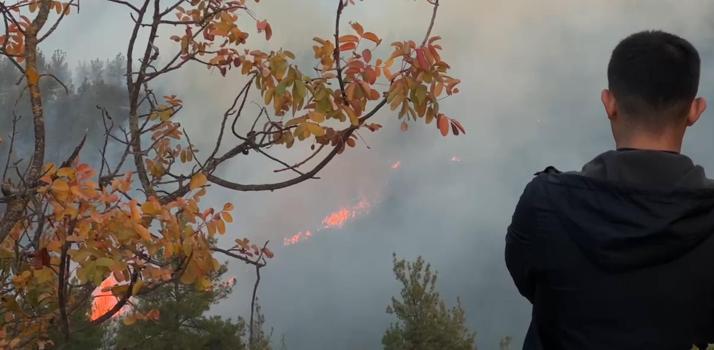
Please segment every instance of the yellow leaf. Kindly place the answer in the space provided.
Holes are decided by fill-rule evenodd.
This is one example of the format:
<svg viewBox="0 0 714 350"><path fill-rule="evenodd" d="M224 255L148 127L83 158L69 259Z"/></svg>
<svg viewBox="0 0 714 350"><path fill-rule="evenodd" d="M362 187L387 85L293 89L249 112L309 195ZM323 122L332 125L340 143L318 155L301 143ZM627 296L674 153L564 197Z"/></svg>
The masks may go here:
<svg viewBox="0 0 714 350"><path fill-rule="evenodd" d="M149 200L149 201L143 203L141 207L142 210L145 214L150 215L157 215L161 213L161 207L159 203L157 201L153 200Z"/></svg>
<svg viewBox="0 0 714 350"><path fill-rule="evenodd" d="M141 213L138 206L137 205L137 201L135 200L131 200L129 205L130 207L132 221L133 220L137 222L141 220Z"/></svg>
<svg viewBox="0 0 714 350"><path fill-rule="evenodd" d="M65 180L58 180L54 181L51 188L54 193L58 194L65 194L70 191L70 188L68 184Z"/></svg>
<svg viewBox="0 0 714 350"><path fill-rule="evenodd" d="M132 295L138 295L138 294L143 286L144 284L143 280L138 280L134 285L132 289Z"/></svg>
<svg viewBox="0 0 714 350"><path fill-rule="evenodd" d="M190 183L190 189L193 190L203 186L207 184L207 179L206 175L202 173L197 173L199 174L194 175L191 180Z"/></svg>
<svg viewBox="0 0 714 350"><path fill-rule="evenodd" d="M56 172L56 176L61 177L66 177L70 178L74 177L75 173L75 170L71 168L67 167L63 167L65 168L61 168Z"/></svg>
<svg viewBox="0 0 714 350"><path fill-rule="evenodd" d="M196 279L195 284L196 288L203 291L208 290L212 287L212 283L209 279L204 277L201 277Z"/></svg>
<svg viewBox="0 0 714 350"><path fill-rule="evenodd" d="M233 218L231 214L227 212L222 212L222 217L225 222L231 223L233 222Z"/></svg>
<svg viewBox="0 0 714 350"><path fill-rule="evenodd" d="M137 234L139 234L143 240L147 241L151 240L151 236L147 228L140 224L135 222L133 225L133 227Z"/></svg>
<svg viewBox="0 0 714 350"><path fill-rule="evenodd" d="M184 284L191 284L196 280L196 276L193 270L194 269L188 269L181 275L180 280L180 282Z"/></svg>
<svg viewBox="0 0 714 350"><path fill-rule="evenodd" d="M325 119L325 115L322 113L315 111L311 111L308 115L309 118L314 121L318 123L320 123L324 121Z"/></svg>
<svg viewBox="0 0 714 350"><path fill-rule="evenodd" d="M226 230L225 224L222 220L218 219L220 220L216 220L217 228L219 233L221 234L225 234Z"/></svg>
<svg viewBox="0 0 714 350"><path fill-rule="evenodd" d="M311 123L302 124L306 126L310 133L311 133L316 136L324 136L326 132L325 131L320 125Z"/></svg>

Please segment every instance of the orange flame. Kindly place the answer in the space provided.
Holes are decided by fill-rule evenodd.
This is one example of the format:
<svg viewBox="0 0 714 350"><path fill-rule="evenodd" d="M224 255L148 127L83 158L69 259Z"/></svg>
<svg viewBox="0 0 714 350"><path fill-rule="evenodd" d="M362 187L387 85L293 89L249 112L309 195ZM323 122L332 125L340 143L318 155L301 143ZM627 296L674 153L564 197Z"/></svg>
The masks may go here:
<svg viewBox="0 0 714 350"><path fill-rule="evenodd" d="M398 161L396 162L391 165L391 169L395 169L395 170L400 168L401 167L401 163L402 162Z"/></svg>
<svg viewBox="0 0 714 350"><path fill-rule="evenodd" d="M309 230L303 232L299 232L296 234L286 238L285 237L283 241L285 247L286 246L294 245L308 239L312 236L312 232Z"/></svg>
<svg viewBox="0 0 714 350"><path fill-rule="evenodd" d="M119 284L112 273L92 292L93 301L92 299L91 315L90 316L91 320L96 320L114 308L120 299L111 293L111 288ZM116 318L124 314L128 311L128 307L125 306L111 318Z"/></svg>
<svg viewBox="0 0 714 350"><path fill-rule="evenodd" d="M343 208L337 211L332 213L323 219L322 223L324 229L341 229L345 224L348 221L355 218L360 215L369 210L371 204L364 198L351 208Z"/></svg>
<svg viewBox="0 0 714 350"><path fill-rule="evenodd" d="M346 223L368 212L372 205L368 199L363 198L356 204L350 207L342 208L331 213L322 219L322 227L314 231L308 230L301 232L299 232L289 237L283 239L284 246L294 245L309 239L316 233L326 230L342 229Z"/></svg>

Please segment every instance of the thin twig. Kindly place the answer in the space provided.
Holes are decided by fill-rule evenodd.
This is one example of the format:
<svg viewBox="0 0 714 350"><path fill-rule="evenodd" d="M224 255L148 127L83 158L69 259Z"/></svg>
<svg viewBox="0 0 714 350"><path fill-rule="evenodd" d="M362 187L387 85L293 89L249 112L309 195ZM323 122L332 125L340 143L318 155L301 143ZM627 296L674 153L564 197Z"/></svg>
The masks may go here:
<svg viewBox="0 0 714 350"><path fill-rule="evenodd" d="M433 10L429 26L426 34L421 46L423 47L427 45L428 40L430 37L435 23L435 19L436 19L439 6L439 0L432 0L434 1L429 1L433 6Z"/></svg>
<svg viewBox="0 0 714 350"><path fill-rule="evenodd" d="M249 349L254 349L254 318L255 306L257 294L258 287L261 279L260 273L260 269L265 266L255 265L256 276L256 280L253 288L251 302L251 311L249 325ZM268 245L270 241L266 241L257 258L256 261L260 261L263 257L264 252Z"/></svg>
<svg viewBox="0 0 714 350"><path fill-rule="evenodd" d="M339 34L341 16L345 7L345 3L344 0L338 0L338 5L336 19L334 39L335 39L334 62L335 60L337 78L341 91L343 105L348 105L348 100L346 94L344 81L342 75L341 62Z"/></svg>

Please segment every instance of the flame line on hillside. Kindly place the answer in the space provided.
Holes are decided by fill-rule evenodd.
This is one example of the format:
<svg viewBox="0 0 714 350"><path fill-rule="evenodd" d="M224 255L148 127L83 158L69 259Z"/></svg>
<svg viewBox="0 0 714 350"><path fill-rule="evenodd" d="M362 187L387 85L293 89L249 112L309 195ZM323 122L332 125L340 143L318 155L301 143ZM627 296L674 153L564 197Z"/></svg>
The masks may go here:
<svg viewBox="0 0 714 350"><path fill-rule="evenodd" d="M373 205L373 203L364 196L359 202L349 207L344 207L332 212L323 218L321 222L322 226L315 230L307 230L299 232L283 239L283 246L291 246L310 239L320 232L336 230L342 229L347 223L356 219L368 213Z"/></svg>

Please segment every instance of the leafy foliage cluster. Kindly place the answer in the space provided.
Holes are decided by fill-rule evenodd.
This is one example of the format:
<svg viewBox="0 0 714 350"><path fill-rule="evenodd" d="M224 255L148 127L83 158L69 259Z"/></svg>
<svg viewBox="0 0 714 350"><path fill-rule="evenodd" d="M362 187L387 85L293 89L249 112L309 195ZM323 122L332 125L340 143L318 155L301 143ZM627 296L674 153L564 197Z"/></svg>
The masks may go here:
<svg viewBox="0 0 714 350"><path fill-rule="evenodd" d="M66 343L85 328L100 326L137 298L146 300L166 287L180 285L209 293L217 288L212 278L222 268L215 254L222 254L256 267L257 276L273 255L266 242L260 245L238 236L230 247L218 247L218 237L226 235L233 220L233 204L227 203L214 207L203 202L212 186L238 191L274 191L310 180L339 154L356 145L358 130L378 131L381 126L371 120L385 105L398 112L404 130L410 121L434 122L442 135L465 133L461 124L440 111L442 98L457 93L459 80L449 75L449 65L443 60L438 37L431 34L439 5L438 0L424 0L434 9L430 24L421 44L410 39L394 42L389 57L373 57L374 48L383 42L377 34L351 22L349 34L340 34L342 13L355 4L354 0L337 0L334 39L314 38L315 74L304 73L294 61L295 55L283 48L268 52L248 48L248 22L269 41L274 30L267 20L255 18L249 0L105 0L108 4L130 13L131 28L123 54L104 65L96 60L84 65L80 86L73 87L63 54L55 53L47 63L41 53L42 42L56 33L64 20L72 20L79 6L79 0L0 0L0 52L5 66L14 68L15 74L3 71L3 79L17 79L17 87L9 87L0 98L5 108L12 102L7 160L0 185L0 302L0 348L51 347L57 342L49 336L57 329ZM201 155L178 120L185 103L176 95L158 96L153 87L157 80L179 73L188 64L200 65L244 79L245 83L223 114L215 117L216 145ZM223 178L217 172L228 164L251 154L269 159L294 176L276 183L248 184ZM109 311L83 319L95 287L111 276L119 282L103 291L114 294L119 300ZM293 146L301 140L315 151L293 166L270 154L272 148ZM160 320L161 310L134 308L127 320ZM252 121L244 121L246 100L254 94L264 105ZM158 51L159 33L169 33L175 44L172 52ZM94 96L114 94L108 106L81 105ZM74 123L85 127L83 136L53 132ZM99 147L86 157L88 143ZM23 130L31 130L30 137L17 137ZM125 84L123 92L117 92L115 82Z"/></svg>

